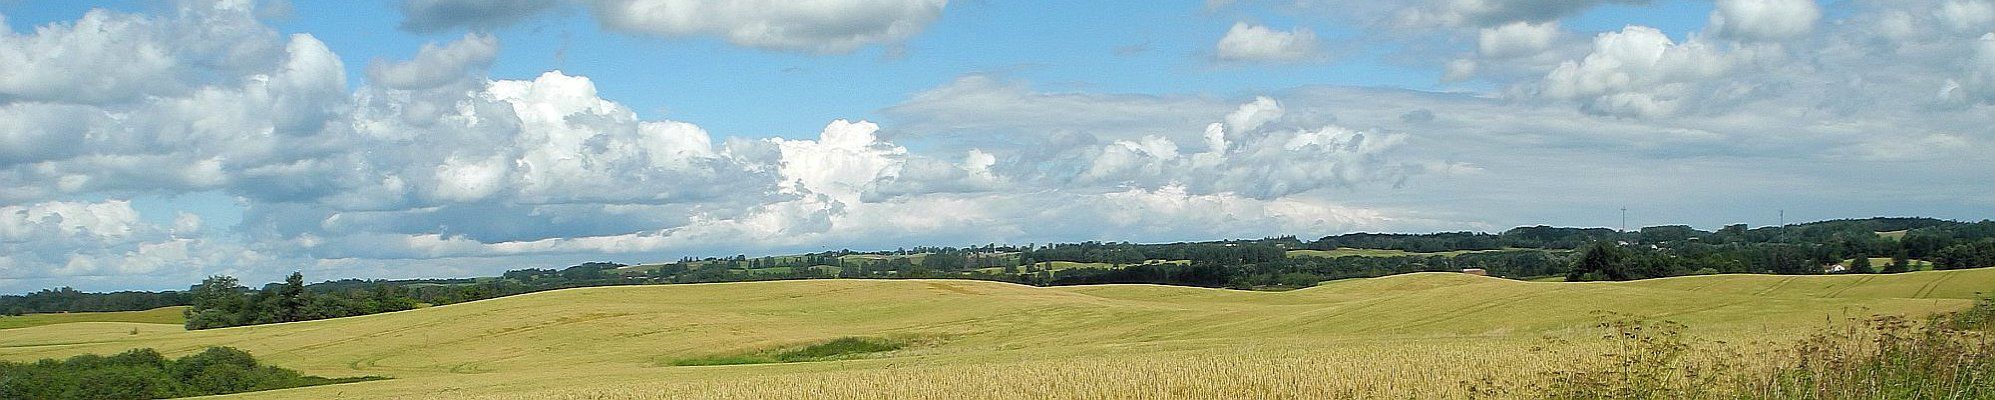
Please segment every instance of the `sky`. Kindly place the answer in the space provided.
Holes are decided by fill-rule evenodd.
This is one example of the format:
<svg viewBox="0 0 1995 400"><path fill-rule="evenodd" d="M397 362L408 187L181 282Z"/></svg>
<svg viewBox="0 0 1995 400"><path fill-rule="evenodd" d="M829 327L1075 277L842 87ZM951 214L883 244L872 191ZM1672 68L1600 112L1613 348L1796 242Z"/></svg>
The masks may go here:
<svg viewBox="0 0 1995 400"><path fill-rule="evenodd" d="M263 283L300 270L311 280L475 276L596 261L635 263L695 257L1093 240L1157 242L1374 232L1497 231L1524 225L1618 227L1625 208L1630 227L1686 223L1700 228L1880 216L1986 220L1995 204L1995 0L1505 0L1255 1L720 0L66 1L0 1L0 294L67 285L86 290L179 289L217 273Z"/></svg>

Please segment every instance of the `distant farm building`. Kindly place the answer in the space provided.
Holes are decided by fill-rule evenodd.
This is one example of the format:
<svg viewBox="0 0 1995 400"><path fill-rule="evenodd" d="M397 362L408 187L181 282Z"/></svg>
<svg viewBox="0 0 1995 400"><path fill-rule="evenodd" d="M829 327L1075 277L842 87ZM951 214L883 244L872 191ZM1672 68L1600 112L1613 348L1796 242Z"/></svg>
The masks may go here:
<svg viewBox="0 0 1995 400"><path fill-rule="evenodd" d="M1467 274L1479 276L1488 276L1486 269L1476 268L1469 268L1461 270L1462 273Z"/></svg>

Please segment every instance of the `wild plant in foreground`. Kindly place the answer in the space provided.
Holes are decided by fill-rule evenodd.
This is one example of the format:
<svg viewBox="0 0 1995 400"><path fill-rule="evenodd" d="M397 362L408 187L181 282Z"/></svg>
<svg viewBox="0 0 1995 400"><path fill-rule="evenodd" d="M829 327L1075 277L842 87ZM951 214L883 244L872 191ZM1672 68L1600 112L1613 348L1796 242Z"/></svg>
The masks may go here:
<svg viewBox="0 0 1995 400"><path fill-rule="evenodd" d="M1995 313L1995 305L1985 299L1968 311L1917 321L1898 316L1877 316L1853 321L1842 328L1816 333L1786 348L1745 354L1715 342L1713 348L1693 349L1693 340L1684 334L1684 326L1668 321L1656 321L1614 313L1600 325L1613 345L1596 359L1583 359L1567 367L1545 373L1541 381L1509 385L1487 379L1469 382L1471 397L1524 397L1570 399L1695 399L1714 398L1775 399L1995 399L1995 341L1987 334Z"/></svg>

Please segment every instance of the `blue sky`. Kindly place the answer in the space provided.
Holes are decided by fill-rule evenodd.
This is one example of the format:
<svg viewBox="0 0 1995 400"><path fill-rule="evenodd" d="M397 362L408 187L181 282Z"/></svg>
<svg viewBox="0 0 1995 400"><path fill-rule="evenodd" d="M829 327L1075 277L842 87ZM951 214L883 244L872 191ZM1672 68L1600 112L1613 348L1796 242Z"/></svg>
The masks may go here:
<svg viewBox="0 0 1995 400"><path fill-rule="evenodd" d="M1982 220L1995 201L1988 120L1995 110L1995 1L1595 0L1552 2L1509 0L1050 2L843 0L815 4L681 0L466 1L460 0L310 1L189 0L114 2L0 2L9 32L1 40L0 130L0 292L70 284L87 289L177 288L214 273L265 281L299 269L316 279L467 276L599 260L631 262L831 249L1092 240L1166 241L1376 231L1487 230L1535 224L1609 226L1629 207L1632 225L1770 223L1785 209L1790 221L1893 215Z"/></svg>
<svg viewBox="0 0 1995 400"><path fill-rule="evenodd" d="M1364 47L1363 28L1339 20L1318 20L1280 5L1254 4L1215 9L1198 2L1105 1L1101 2L976 2L957 3L921 34L903 42L907 56L889 59L887 46L872 46L843 55L812 55L739 48L711 36L664 40L620 35L599 30L586 12L564 8L494 32L505 45L491 72L495 78L528 78L553 68L601 82L604 95L630 106L644 118L670 118L699 123L720 135L810 137L832 118L881 119L876 111L896 104L912 93L937 86L963 74L1000 73L1029 81L1046 90L1160 94L1203 93L1229 97L1250 97L1267 89L1319 84L1442 90L1477 89L1487 85L1442 83L1436 66L1389 60L1393 47ZM407 59L426 42L449 41L469 29L416 33L396 28L403 20L391 1L330 2L294 1L289 16L269 22L284 33L311 33L346 59L349 76L363 76L369 59ZM1210 61L1211 46L1234 21L1309 27L1327 39L1352 43L1335 45L1336 62L1271 65L1228 65ZM1678 38L1701 27L1712 6L1707 2L1674 1L1646 6L1605 5L1570 19L1574 29L1605 31L1636 23L1661 28ZM155 13L168 5L155 1L91 2L24 2L7 2L0 10L17 33L47 23L73 20L92 8ZM366 82L357 78L349 83L356 88Z"/></svg>

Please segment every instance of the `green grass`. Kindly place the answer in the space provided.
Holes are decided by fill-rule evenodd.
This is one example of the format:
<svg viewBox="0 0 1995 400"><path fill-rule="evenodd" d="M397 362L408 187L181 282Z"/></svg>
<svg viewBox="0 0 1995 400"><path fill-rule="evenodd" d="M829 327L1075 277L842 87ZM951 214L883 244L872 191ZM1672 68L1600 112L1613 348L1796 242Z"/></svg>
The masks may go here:
<svg viewBox="0 0 1995 400"><path fill-rule="evenodd" d="M18 316L0 316L0 329L7 329L82 322L119 322L153 324L167 324L177 326L184 324L185 318L183 313L186 307L182 306L174 306L141 311L60 313L50 314L30 314Z"/></svg>
<svg viewBox="0 0 1995 400"><path fill-rule="evenodd" d="M1896 231L1887 231L1875 232L1880 237L1892 239L1898 239L1902 240L1908 231L1904 230L1900 230Z"/></svg>
<svg viewBox="0 0 1995 400"><path fill-rule="evenodd" d="M1411 252L1400 250L1378 249L1341 248L1332 250L1287 250L1287 256L1292 258L1305 257L1333 258L1350 256L1371 257L1429 256L1437 256L1452 257L1464 254L1491 252L1512 251L1516 249L1476 250L1463 250L1440 252Z"/></svg>
<svg viewBox="0 0 1995 400"><path fill-rule="evenodd" d="M798 348L772 350L747 354L717 355L674 360L670 365L679 366L736 365L747 364L803 362L849 359L870 354L900 350L906 346L903 342L883 338L861 337L844 337Z"/></svg>
<svg viewBox="0 0 1995 400"><path fill-rule="evenodd" d="M195 331L169 325L107 322L71 323L12 329L0 335L0 360L31 360L150 347L172 356L220 345L245 349L277 365L320 376L379 375L391 380L258 393L257 398L880 398L1239 397L1243 398L1462 397L1460 382L1493 373L1503 380L1529 378L1574 357L1598 354L1597 311L1661 318L1685 324L1691 334L1744 345L1816 333L1829 321L1871 314L1922 315L1968 308L1976 292L1995 287L1995 269L1857 276L1712 275L1631 282L1528 282L1451 273L1424 273L1338 281L1288 292L1260 292L1149 285L1104 285L1043 288L995 282L952 280L809 280L567 289L359 317ZM702 367L671 366L672 361L723 355L771 357L792 352L803 359L834 354L825 362L784 362ZM884 352L851 353L858 345L809 350L845 338L911 338L935 340Z"/></svg>

